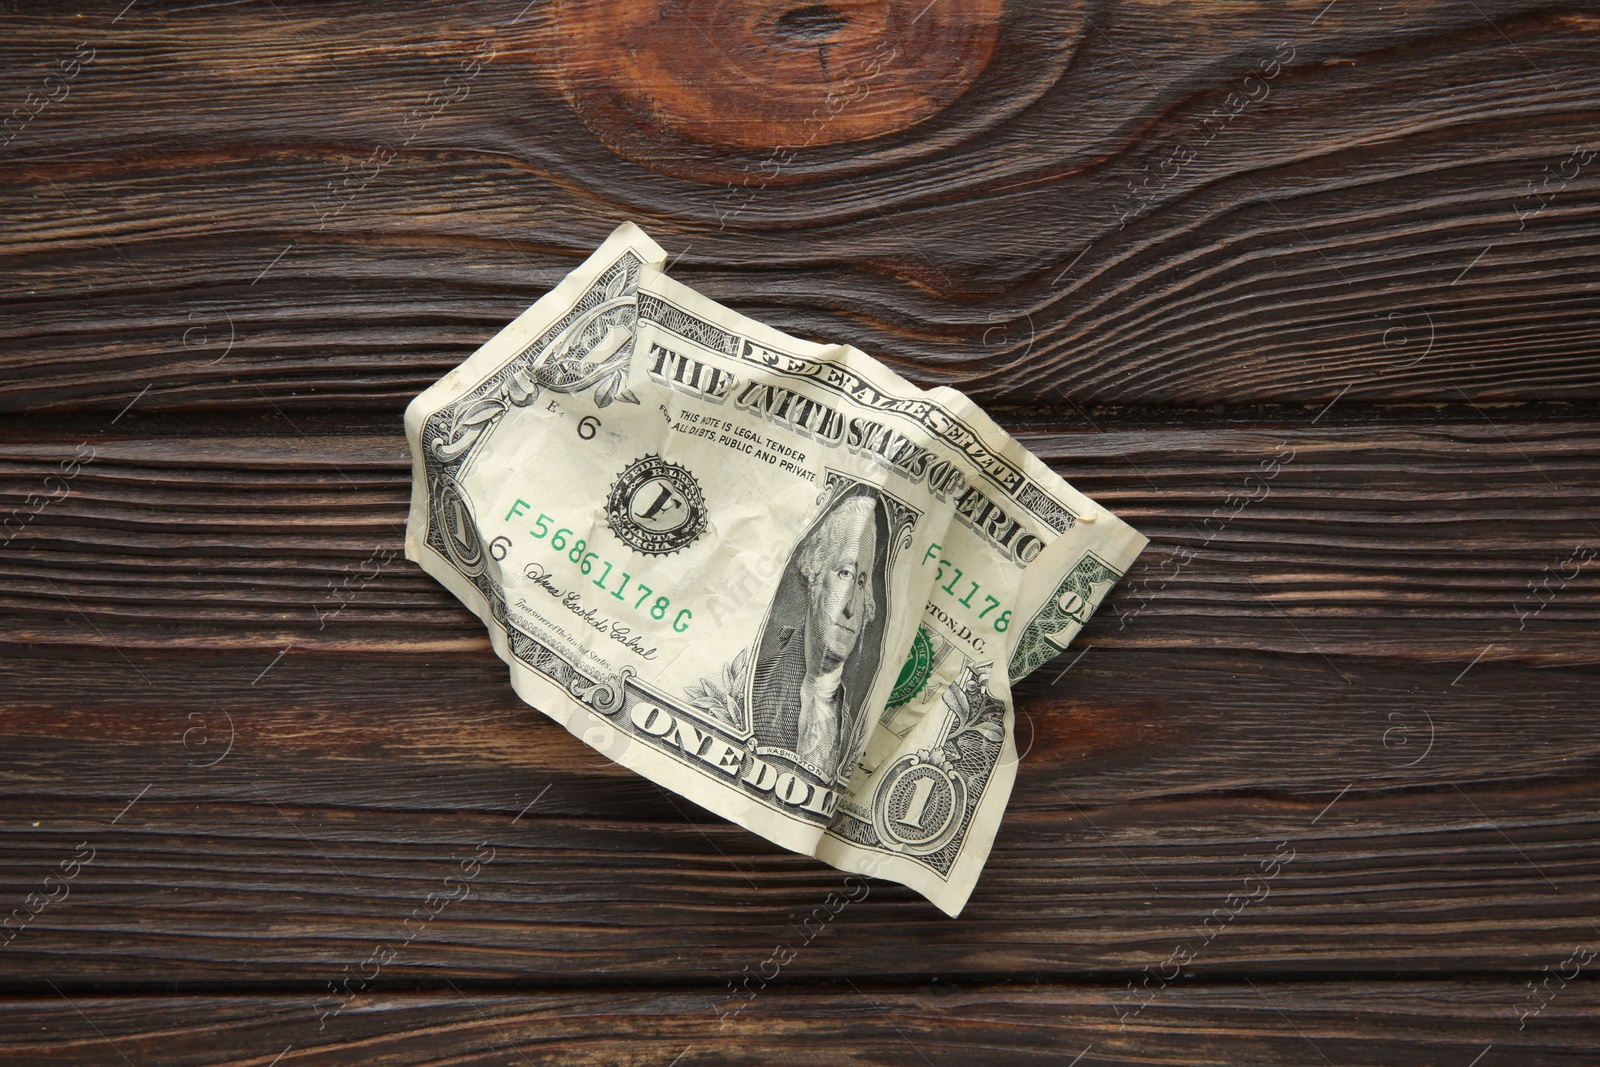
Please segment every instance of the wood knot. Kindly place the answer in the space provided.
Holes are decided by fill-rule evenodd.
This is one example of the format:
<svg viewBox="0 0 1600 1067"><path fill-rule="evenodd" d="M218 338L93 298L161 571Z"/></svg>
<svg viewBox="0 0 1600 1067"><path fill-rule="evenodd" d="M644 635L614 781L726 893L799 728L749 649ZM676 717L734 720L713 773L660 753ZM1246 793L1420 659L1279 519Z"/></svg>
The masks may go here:
<svg viewBox="0 0 1600 1067"><path fill-rule="evenodd" d="M826 5L814 5L793 10L779 17L775 24L781 32L798 41L807 44L824 44L848 25L848 17L837 10Z"/></svg>
<svg viewBox="0 0 1600 1067"><path fill-rule="evenodd" d="M1003 0L830 0L824 3L706 0L561 0L552 20L563 91L591 130L614 151L658 169L685 170L662 162L707 155L807 149L863 141L905 130L944 110L974 84L994 56Z"/></svg>

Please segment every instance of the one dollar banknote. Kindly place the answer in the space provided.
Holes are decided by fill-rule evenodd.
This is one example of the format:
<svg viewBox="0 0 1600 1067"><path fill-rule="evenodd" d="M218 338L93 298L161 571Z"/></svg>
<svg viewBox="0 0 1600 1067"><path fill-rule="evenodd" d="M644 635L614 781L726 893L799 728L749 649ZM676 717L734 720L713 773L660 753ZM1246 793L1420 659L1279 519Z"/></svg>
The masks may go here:
<svg viewBox="0 0 1600 1067"><path fill-rule="evenodd" d="M734 312L664 274L665 252L633 224L624 224L577 270L410 405L405 422L415 471L406 553L482 619L520 697L617 762L786 848L912 887L951 916L960 913L987 858L1016 775L1011 684L1060 653L1144 546L1144 537L1071 487L954 389L921 389L854 347L805 342Z"/></svg>

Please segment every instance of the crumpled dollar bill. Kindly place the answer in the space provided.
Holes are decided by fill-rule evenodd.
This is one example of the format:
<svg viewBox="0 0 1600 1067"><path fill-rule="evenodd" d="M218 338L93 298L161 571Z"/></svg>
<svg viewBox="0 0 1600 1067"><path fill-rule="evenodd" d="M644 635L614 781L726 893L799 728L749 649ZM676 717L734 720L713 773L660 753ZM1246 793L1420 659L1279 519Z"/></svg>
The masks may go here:
<svg viewBox="0 0 1600 1067"><path fill-rule="evenodd" d="M917 387L856 348L803 341L738 314L665 275L665 252L636 226L624 223L583 265L411 404L404 419L415 471L406 552L482 619L520 697L617 762L784 847L914 888L951 916L961 912L988 855L1016 774L1011 685L1061 652L1143 548L1146 539L1049 470L957 390Z"/></svg>

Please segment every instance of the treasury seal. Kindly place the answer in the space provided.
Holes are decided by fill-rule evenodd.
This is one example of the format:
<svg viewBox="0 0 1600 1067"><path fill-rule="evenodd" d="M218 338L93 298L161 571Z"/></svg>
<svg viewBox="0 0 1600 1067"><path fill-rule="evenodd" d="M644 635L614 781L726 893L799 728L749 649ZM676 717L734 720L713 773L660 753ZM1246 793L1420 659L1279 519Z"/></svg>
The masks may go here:
<svg viewBox="0 0 1600 1067"><path fill-rule="evenodd" d="M908 658L901 670L887 702L887 707L891 709L901 707L917 696L925 687L932 673L934 662L934 648L927 629L919 626Z"/></svg>
<svg viewBox="0 0 1600 1067"><path fill-rule="evenodd" d="M641 553L664 556L690 547L704 532L708 523L702 488L688 469L654 455L647 455L626 466L609 490L606 509L610 527L620 540Z"/></svg>

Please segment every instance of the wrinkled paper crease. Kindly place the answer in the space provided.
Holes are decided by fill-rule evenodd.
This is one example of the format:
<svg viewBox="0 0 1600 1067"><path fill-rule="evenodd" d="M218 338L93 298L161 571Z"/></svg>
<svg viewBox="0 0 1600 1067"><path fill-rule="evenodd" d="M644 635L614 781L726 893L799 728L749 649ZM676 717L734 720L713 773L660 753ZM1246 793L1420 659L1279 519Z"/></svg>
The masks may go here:
<svg viewBox="0 0 1600 1067"><path fill-rule="evenodd" d="M1011 685L1061 652L1143 548L1146 539L1067 484L955 389L916 387L856 348L802 341L738 314L665 275L665 252L633 224L623 224L586 262L410 405L404 419L414 465L406 553L482 619L520 697L613 760L788 849L914 888L951 916L960 913L986 860L1016 775Z"/></svg>

